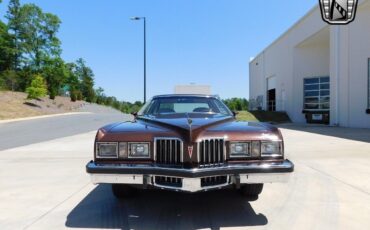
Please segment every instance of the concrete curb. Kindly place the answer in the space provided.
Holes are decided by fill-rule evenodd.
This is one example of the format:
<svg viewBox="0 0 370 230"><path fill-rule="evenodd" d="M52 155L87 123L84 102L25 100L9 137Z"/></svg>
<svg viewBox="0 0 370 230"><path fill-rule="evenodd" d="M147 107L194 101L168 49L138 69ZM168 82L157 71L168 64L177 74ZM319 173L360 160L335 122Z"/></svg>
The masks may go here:
<svg viewBox="0 0 370 230"><path fill-rule="evenodd" d="M71 112L67 113L63 113L55 114L45 115L29 117L19 118L14 119L0 120L0 124L13 122L29 120L39 119L52 117L65 116L70 115L87 114L93 114L90 112Z"/></svg>

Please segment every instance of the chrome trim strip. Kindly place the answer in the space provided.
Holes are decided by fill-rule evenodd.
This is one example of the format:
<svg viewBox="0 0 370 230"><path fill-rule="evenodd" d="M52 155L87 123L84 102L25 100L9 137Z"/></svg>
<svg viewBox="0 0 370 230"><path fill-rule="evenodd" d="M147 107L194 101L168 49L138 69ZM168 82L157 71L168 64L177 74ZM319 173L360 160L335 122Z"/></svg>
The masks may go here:
<svg viewBox="0 0 370 230"><path fill-rule="evenodd" d="M176 177L182 179L182 187L177 187L161 185L156 184L154 178L162 175L145 175L145 177L150 178L150 180L146 180L149 184L155 187L164 189L168 189L176 191L195 192L202 191L206 191L212 189L222 188L229 185L236 184L236 175L227 175L227 182L223 184L211 186L201 187L201 177L196 178ZM95 184L130 184L145 185L144 181L145 179L143 175L129 174L91 174L91 181ZM289 181L291 174L289 173L271 173L267 174L263 173L259 173L255 174L240 174L240 184L270 183L277 182L284 183Z"/></svg>

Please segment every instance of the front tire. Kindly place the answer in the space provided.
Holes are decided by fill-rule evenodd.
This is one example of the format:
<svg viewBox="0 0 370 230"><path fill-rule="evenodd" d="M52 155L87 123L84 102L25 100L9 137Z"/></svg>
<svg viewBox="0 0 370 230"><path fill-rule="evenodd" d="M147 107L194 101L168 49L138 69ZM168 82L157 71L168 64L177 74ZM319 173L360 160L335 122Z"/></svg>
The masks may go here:
<svg viewBox="0 0 370 230"><path fill-rule="evenodd" d="M128 185L120 184L112 184L112 192L114 196L118 199L121 199L131 197L134 195L135 191L136 190L132 187Z"/></svg>
<svg viewBox="0 0 370 230"><path fill-rule="evenodd" d="M263 184L244 184L246 185L242 185L240 189L241 194L246 197L251 199L253 201L258 199L258 195L262 192L263 188Z"/></svg>

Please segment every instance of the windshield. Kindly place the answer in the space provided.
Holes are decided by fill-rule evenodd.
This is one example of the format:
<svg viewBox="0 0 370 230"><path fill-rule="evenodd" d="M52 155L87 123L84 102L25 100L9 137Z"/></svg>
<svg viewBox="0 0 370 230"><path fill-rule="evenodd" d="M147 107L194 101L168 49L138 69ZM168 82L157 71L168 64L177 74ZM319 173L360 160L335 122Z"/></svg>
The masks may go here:
<svg viewBox="0 0 370 230"><path fill-rule="evenodd" d="M161 115L165 114L188 113L199 113L218 114L228 116L232 115L231 111L219 100L215 98L203 97L199 97L185 96L183 97L171 97L155 98L148 102L144 106L138 113L138 115Z"/></svg>

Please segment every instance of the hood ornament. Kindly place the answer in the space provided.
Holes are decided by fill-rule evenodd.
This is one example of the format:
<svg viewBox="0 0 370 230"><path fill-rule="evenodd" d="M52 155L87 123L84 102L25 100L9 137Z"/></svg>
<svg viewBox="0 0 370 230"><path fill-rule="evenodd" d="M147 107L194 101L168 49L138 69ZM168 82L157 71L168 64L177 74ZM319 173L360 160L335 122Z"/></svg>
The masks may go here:
<svg viewBox="0 0 370 230"><path fill-rule="evenodd" d="M192 126L193 120L190 118L188 113L186 113L187 120L189 127L189 142L193 141L192 140Z"/></svg>

